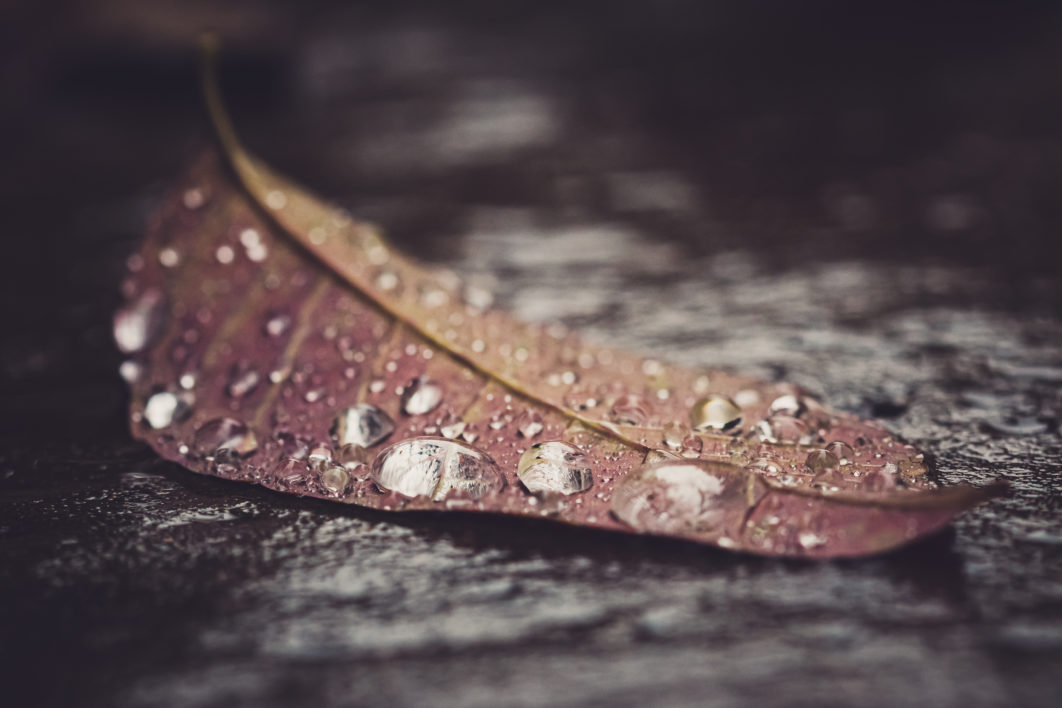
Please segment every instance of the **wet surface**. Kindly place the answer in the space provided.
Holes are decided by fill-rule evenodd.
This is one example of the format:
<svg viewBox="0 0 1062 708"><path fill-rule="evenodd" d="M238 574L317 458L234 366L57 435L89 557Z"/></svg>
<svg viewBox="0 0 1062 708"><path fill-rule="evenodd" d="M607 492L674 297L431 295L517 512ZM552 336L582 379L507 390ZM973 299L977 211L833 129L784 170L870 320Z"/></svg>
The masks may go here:
<svg viewBox="0 0 1062 708"><path fill-rule="evenodd" d="M834 405L882 420L932 456L942 483L1010 481L1012 495L961 517L949 533L884 558L824 564L766 561L678 543L471 517L393 516L301 500L185 472L130 441L110 322L123 265L152 207L204 133L183 29L210 13L205 5L157 23L115 2L113 12L18 10L30 30L5 40L4 89L25 99L0 121L20 138L4 169L5 233L0 450L0 666L18 704L147 705L297 704L566 705L580 704L891 705L912 700L941 705L1053 705L1062 687L1056 672L1062 657L1062 324L1056 247L1062 150L1057 14L1029 7L1001 19L946 6L886 17L856 17L836 3L758 15L680 1L666 13L628 2L608 13L516 4L504 15L471 2L445 16L427 6L374 11L334 8L311 17L275 4L242 22L212 17L235 44L225 67L236 119L257 151L298 180L385 225L405 249L484 280L500 305L528 319L562 322L613 344L806 386Z"/></svg>

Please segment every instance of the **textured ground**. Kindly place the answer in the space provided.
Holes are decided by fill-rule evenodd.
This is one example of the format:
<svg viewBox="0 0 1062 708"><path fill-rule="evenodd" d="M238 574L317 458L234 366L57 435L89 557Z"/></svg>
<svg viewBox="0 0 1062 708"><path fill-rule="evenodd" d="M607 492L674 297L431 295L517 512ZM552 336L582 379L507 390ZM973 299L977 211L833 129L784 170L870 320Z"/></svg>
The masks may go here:
<svg viewBox="0 0 1062 708"><path fill-rule="evenodd" d="M0 676L15 705L646 705L1057 705L1062 688L1062 293L1056 236L1060 227L1062 15L1032 6L972 17L962 5L856 16L838 2L740 12L694 2L565 5L457 3L445 15L431 5L309 14L274 3L252 15L216 15L206 2L147 17L114 0L94 7L22 8L4 29L3 89L14 101L0 123L12 146L2 171L5 235L0 297ZM558 320L624 346L804 384L840 407L883 418L892 429L933 454L941 482L1009 480L1013 494L961 518L952 532L887 557L839 563L767 562L680 543L621 537L509 520L387 515L294 499L185 472L130 441L109 326L123 261L165 184L205 135L185 41L205 15L235 43L225 70L236 119L257 151L297 179L387 226L406 249L494 282L499 302L527 319Z"/></svg>

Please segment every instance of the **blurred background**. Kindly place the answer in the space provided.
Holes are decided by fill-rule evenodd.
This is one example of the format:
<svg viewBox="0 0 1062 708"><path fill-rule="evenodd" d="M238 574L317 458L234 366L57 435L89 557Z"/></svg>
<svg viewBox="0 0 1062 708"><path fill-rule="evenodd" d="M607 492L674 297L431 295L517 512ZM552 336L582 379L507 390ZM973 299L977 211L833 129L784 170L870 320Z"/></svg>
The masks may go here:
<svg viewBox="0 0 1062 708"><path fill-rule="evenodd" d="M1062 247L1062 9L1055 3L921 3L635 1L245 2L99 0L0 4L3 255L0 259L0 511L0 644L9 681L39 700L108 705L282 705L303 700L492 705L500 691L519 705L699 703L710 693L720 705L895 704L913 695L938 705L1051 704L1062 647L1062 492L1058 483L1062 408ZM196 36L207 28L223 37L222 81L237 127L252 150L301 183L379 224L410 253L495 282L498 303L529 319L558 320L623 346L803 384L836 405L877 418L934 454L942 482L1010 480L1012 497L961 519L953 537L886 559L852 565L796 566L739 558L686 546L484 522L410 522L274 497L159 465L126 434L125 393L109 331L125 260L168 183L210 141L197 83Z"/></svg>

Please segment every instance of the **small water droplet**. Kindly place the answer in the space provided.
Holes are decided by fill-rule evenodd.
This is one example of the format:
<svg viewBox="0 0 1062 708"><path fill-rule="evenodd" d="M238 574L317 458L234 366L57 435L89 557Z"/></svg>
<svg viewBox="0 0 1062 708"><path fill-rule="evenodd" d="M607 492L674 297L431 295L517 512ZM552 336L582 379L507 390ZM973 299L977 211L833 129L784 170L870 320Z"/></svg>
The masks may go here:
<svg viewBox="0 0 1062 708"><path fill-rule="evenodd" d="M365 448L355 444L341 445L336 451L335 456L335 461L351 471L369 463L371 456Z"/></svg>
<svg viewBox="0 0 1062 708"><path fill-rule="evenodd" d="M698 435L691 433L684 437L683 442L683 449L681 453L683 457L698 457L701 453L703 449L703 441Z"/></svg>
<svg viewBox="0 0 1062 708"><path fill-rule="evenodd" d="M458 420L441 425L439 429L443 437L450 439L454 439L462 435L467 425L464 421Z"/></svg>
<svg viewBox="0 0 1062 708"><path fill-rule="evenodd" d="M277 190L271 190L266 196L265 200L266 206L273 210L278 210L283 209L286 205L288 200L286 195L283 191Z"/></svg>
<svg viewBox="0 0 1062 708"><path fill-rule="evenodd" d="M401 398L401 410L406 415L423 415L435 409L441 403L443 395L442 389L439 385L427 378L421 377L412 381L406 386Z"/></svg>
<svg viewBox="0 0 1062 708"><path fill-rule="evenodd" d="M757 436L760 441L774 443L800 443L809 441L808 427L800 420L791 416L779 414L759 422L756 428Z"/></svg>
<svg viewBox="0 0 1062 708"><path fill-rule="evenodd" d="M812 451L807 457L805 465L815 474L821 474L827 470L840 468L840 462L837 456L824 449Z"/></svg>
<svg viewBox="0 0 1062 708"><path fill-rule="evenodd" d="M185 419L190 415L194 399L188 392L175 393L167 391L161 391L152 395L146 402L143 415L144 420L154 429L162 429Z"/></svg>
<svg viewBox="0 0 1062 708"><path fill-rule="evenodd" d="M835 441L828 444L824 450L834 455L838 460L840 465L844 466L851 465L855 456L855 452L853 448L845 442L839 441Z"/></svg>
<svg viewBox="0 0 1062 708"><path fill-rule="evenodd" d="M330 431L333 438L339 445L351 444L367 448L374 446L391 435L395 427L394 422L387 413L375 406L368 404L358 404L340 412L334 420Z"/></svg>
<svg viewBox="0 0 1062 708"><path fill-rule="evenodd" d="M255 369L244 363L237 363L232 366L230 370L228 382L226 386L226 391L227 395L233 398L241 398L249 393L257 387L261 378L259 372Z"/></svg>
<svg viewBox="0 0 1062 708"><path fill-rule="evenodd" d="M669 449L676 452L681 451L683 445L683 441L687 433L685 427L678 423L672 422L665 426L662 431L662 443Z"/></svg>
<svg viewBox="0 0 1062 708"><path fill-rule="evenodd" d="M408 497L427 497L437 501L444 500L452 491L477 500L504 487L504 481L494 461L485 453L473 447L444 438L418 437L396 443L381 451L372 465L372 477L375 483L383 489L393 491Z"/></svg>
<svg viewBox="0 0 1062 708"><path fill-rule="evenodd" d="M182 202L185 207L190 210L197 210L203 206L206 202L206 194L201 188L189 188L182 194Z"/></svg>
<svg viewBox="0 0 1062 708"><path fill-rule="evenodd" d="M772 477L777 476L781 473L781 467L778 462L770 458L765 457L761 457L754 460L744 468L746 469Z"/></svg>
<svg viewBox="0 0 1062 708"><path fill-rule="evenodd" d="M223 265L231 264L235 257L235 251L230 245L223 245L218 247L215 254L216 260Z"/></svg>
<svg viewBox="0 0 1062 708"><path fill-rule="evenodd" d="M520 413L516 418L514 422L519 435L525 438L532 438L538 435L543 430L544 426L540 415L535 410L527 409Z"/></svg>
<svg viewBox="0 0 1062 708"><path fill-rule="evenodd" d="M769 416L780 414L794 417L798 417L805 411L805 407L803 403L796 395L790 394L785 394L776 398L770 405L768 411Z"/></svg>
<svg viewBox="0 0 1062 708"><path fill-rule="evenodd" d="M127 383L132 384L139 380L143 373L143 366L138 362L131 360L126 360L119 366L119 372L121 376Z"/></svg>
<svg viewBox="0 0 1062 708"><path fill-rule="evenodd" d="M153 342L161 332L164 323L165 305L164 299L160 290L152 288L144 291L137 299L116 313L113 324L113 333L116 344L123 353L128 354L137 353Z"/></svg>
<svg viewBox="0 0 1062 708"><path fill-rule="evenodd" d="M389 269L382 269L376 277L376 283L379 288L385 291L397 291L400 285L400 280L397 274L393 271Z"/></svg>
<svg viewBox="0 0 1062 708"><path fill-rule="evenodd" d="M704 431L731 432L736 431L742 419L741 411L735 403L728 398L721 396L708 396L697 401L692 408L690 414L690 422L695 430Z"/></svg>
<svg viewBox="0 0 1062 708"><path fill-rule="evenodd" d="M316 445L309 453L307 457L308 462L312 465L315 465L326 462L331 462L333 459L333 452L331 448L324 445Z"/></svg>
<svg viewBox="0 0 1062 708"><path fill-rule="evenodd" d="M197 429L193 439L193 449L200 455L214 455L218 450L227 449L242 457L247 457L257 451L258 445L255 434L242 422L232 418L223 417L213 419L206 422Z"/></svg>
<svg viewBox="0 0 1062 708"><path fill-rule="evenodd" d="M617 398L610 411L610 415L613 422L623 425L641 426L646 424L649 418L648 406L640 396L634 395L624 395Z"/></svg>
<svg viewBox="0 0 1062 708"><path fill-rule="evenodd" d="M277 337L282 335L291 327L291 317L284 313L271 313L267 318L263 326L263 330L266 335L273 337Z"/></svg>
<svg viewBox="0 0 1062 708"><path fill-rule="evenodd" d="M553 492L568 495L584 491L593 485L593 475L586 455L575 446L561 441L549 441L534 445L521 456L517 466L517 475L525 487L532 493Z"/></svg>
<svg viewBox="0 0 1062 708"><path fill-rule="evenodd" d="M334 497L339 498L346 496L349 491L350 476L347 470L343 466L336 464L326 464L319 468L321 484L330 495Z"/></svg>
<svg viewBox="0 0 1062 708"><path fill-rule="evenodd" d="M173 248L168 247L160 250L158 256L159 264L166 268L173 268L179 265L181 258L179 252Z"/></svg>

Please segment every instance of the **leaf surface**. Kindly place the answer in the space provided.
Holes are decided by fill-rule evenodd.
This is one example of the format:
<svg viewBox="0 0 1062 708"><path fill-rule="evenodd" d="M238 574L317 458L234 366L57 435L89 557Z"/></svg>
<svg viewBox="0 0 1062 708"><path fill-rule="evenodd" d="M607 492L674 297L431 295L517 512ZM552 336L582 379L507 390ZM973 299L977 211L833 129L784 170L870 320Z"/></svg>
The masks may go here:
<svg viewBox="0 0 1062 708"><path fill-rule="evenodd" d="M876 553L899 546L946 525L954 515L1000 492L999 488L935 488L921 454L876 423L829 409L802 390L716 371L691 370L588 343L560 327L521 323L489 306L489 297L450 272L418 264L393 248L376 229L323 202L245 152L234 135L212 78L206 96L223 150L207 152L193 164L153 218L122 289L128 301L115 317L115 341L130 357L121 370L131 386L131 430L164 457L195 471L261 484L274 490L389 510L461 510L543 517L577 525L678 537L759 554L826 558Z"/></svg>

